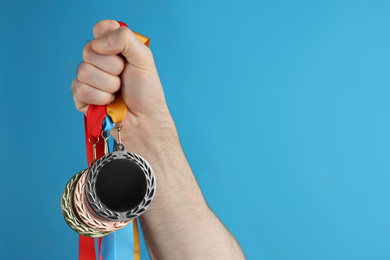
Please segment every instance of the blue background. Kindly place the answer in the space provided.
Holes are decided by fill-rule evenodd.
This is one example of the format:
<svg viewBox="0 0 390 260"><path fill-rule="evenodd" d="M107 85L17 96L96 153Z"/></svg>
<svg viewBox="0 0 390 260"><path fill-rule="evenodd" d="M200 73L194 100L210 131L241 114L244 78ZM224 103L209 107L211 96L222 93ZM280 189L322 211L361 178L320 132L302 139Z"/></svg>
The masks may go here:
<svg viewBox="0 0 390 260"><path fill-rule="evenodd" d="M77 172L86 167L83 116L74 107L70 86L82 57L83 46L92 38L92 26L101 19L115 19L125 21L133 30L151 38L151 45L170 109L174 117L186 155L210 206L239 241L249 259L338 259L369 260L390 259L390 130L389 87L390 1L302 1L209 0L187 1L172 0L160 1L2 1L0 8L0 140L1 179L0 183L1 259L77 259L78 236L64 222L60 208L60 197L66 182Z"/></svg>

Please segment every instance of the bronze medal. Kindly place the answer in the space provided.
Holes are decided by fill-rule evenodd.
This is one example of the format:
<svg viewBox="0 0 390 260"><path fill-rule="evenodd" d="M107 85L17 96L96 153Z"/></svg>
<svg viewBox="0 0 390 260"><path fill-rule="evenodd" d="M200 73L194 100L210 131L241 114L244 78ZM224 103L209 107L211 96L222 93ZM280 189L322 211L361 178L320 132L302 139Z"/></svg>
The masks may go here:
<svg viewBox="0 0 390 260"><path fill-rule="evenodd" d="M132 221L121 221L123 222L115 221L110 221L100 216L92 209L87 200L85 194L85 184L88 171L85 171L78 181L75 189L73 198L74 200L74 206L77 213L81 220L90 227L96 230L103 231L115 231L121 229L127 225Z"/></svg>

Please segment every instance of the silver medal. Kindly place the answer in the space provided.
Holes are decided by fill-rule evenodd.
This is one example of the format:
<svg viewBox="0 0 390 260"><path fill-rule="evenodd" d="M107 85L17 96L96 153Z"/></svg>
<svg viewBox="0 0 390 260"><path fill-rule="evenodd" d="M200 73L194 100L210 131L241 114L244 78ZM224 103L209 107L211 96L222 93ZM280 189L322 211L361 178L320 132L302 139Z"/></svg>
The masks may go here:
<svg viewBox="0 0 390 260"><path fill-rule="evenodd" d="M156 184L154 172L146 160L139 155L126 151L124 146L120 140L120 129L118 128L119 143L115 147L114 152L105 154L93 164L87 176L85 188L86 196L89 203L93 210L105 219L115 221L127 221L139 217L151 204L156 191Z"/></svg>

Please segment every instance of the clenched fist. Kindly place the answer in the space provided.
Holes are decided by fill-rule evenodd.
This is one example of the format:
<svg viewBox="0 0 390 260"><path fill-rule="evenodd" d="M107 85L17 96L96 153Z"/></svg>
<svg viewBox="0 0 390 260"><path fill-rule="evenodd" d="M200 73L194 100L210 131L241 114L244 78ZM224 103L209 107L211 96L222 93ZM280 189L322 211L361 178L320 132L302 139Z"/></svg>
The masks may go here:
<svg viewBox="0 0 390 260"><path fill-rule="evenodd" d="M139 154L147 159L153 160L150 155L156 152L150 149L158 149L157 145L166 146L164 140L168 138L172 140L176 138L175 127L166 104L164 94L154 61L151 50L140 41L131 30L126 27L120 27L119 23L113 20L104 20L97 23L93 29L94 39L86 44L83 50L83 62L79 65L77 76L72 83L72 91L76 107L81 112L86 114L90 104L99 105L107 105L114 101L116 92L121 91L128 110L121 129L122 138L128 150Z"/></svg>

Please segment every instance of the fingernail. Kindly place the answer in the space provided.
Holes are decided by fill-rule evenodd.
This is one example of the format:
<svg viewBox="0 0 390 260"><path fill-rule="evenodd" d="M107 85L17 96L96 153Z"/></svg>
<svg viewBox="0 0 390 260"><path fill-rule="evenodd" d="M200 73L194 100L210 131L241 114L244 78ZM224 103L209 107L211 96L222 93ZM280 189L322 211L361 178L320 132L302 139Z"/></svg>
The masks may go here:
<svg viewBox="0 0 390 260"><path fill-rule="evenodd" d="M108 47L108 42L107 37L103 37L95 39L95 41L96 45L97 45L101 48L103 49L107 47Z"/></svg>

